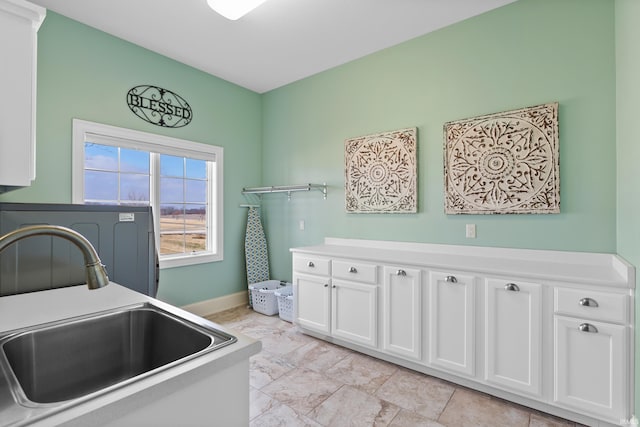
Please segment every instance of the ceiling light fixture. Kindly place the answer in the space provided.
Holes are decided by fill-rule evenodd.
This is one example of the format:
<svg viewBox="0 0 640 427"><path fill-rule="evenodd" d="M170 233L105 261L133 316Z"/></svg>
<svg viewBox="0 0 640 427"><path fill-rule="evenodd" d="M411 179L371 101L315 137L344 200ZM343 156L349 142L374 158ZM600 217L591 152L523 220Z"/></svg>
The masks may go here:
<svg viewBox="0 0 640 427"><path fill-rule="evenodd" d="M208 6L219 14L230 20L236 20L253 10L266 1L267 0L207 0Z"/></svg>

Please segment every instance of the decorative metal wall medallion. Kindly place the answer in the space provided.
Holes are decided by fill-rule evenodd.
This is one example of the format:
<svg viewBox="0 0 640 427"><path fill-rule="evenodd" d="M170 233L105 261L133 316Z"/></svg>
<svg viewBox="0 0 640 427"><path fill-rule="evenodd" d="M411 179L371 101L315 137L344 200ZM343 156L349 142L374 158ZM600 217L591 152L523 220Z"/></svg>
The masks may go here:
<svg viewBox="0 0 640 427"><path fill-rule="evenodd" d="M350 213L417 213L417 168L416 163L417 127L399 130L345 140L345 199L346 211Z"/></svg>
<svg viewBox="0 0 640 427"><path fill-rule="evenodd" d="M190 106L182 97L175 93L166 89L150 85L139 85L129 90L127 94L127 103L132 112L137 116L149 123L163 127L174 128L186 126L192 119L193 113Z"/></svg>
<svg viewBox="0 0 640 427"><path fill-rule="evenodd" d="M446 123L444 127L445 140L444 159L445 189L445 213L450 214L560 213L559 169L558 102Z"/></svg>

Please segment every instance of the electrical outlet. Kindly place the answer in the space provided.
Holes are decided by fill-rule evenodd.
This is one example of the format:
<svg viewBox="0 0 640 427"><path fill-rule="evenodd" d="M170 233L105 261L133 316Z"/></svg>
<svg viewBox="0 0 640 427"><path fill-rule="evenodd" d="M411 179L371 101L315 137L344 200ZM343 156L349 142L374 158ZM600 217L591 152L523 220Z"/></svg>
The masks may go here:
<svg viewBox="0 0 640 427"><path fill-rule="evenodd" d="M304 229L305 231L305 221L303 220L299 220L299 230L303 231Z"/></svg>
<svg viewBox="0 0 640 427"><path fill-rule="evenodd" d="M476 225L474 224L466 224L466 238L476 238Z"/></svg>

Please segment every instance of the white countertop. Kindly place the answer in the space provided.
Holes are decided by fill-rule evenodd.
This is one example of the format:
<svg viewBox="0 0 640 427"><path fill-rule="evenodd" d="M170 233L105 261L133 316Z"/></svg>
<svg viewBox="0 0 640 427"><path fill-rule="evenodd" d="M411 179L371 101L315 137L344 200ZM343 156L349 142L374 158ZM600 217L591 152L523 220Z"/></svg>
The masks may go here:
<svg viewBox="0 0 640 427"><path fill-rule="evenodd" d="M224 328L197 316L131 290L111 282L108 286L95 290L88 290L86 286L76 286L17 295L0 297L0 334L13 330L78 316L85 315L146 302L150 302L162 309L179 310L182 317L200 324L205 322L214 328L230 334L237 338L237 342L178 365L80 404L75 405L46 419L29 424L33 426L45 426L56 425L71 421L106 405L113 405L115 411L119 401L128 400L127 404L131 405L131 399L148 389L153 388L153 393L172 393L172 389L165 389L164 383L177 377L193 375L195 371L199 375L210 375L242 361L259 352L261 348L260 342ZM18 422L10 408L0 407L0 425L3 426Z"/></svg>
<svg viewBox="0 0 640 427"><path fill-rule="evenodd" d="M434 268L450 271L481 273L545 280L625 288L635 288L635 270L630 264L615 254L541 250L464 246L401 242L330 238L325 238L325 244L305 247L292 248L291 252L366 261Z"/></svg>

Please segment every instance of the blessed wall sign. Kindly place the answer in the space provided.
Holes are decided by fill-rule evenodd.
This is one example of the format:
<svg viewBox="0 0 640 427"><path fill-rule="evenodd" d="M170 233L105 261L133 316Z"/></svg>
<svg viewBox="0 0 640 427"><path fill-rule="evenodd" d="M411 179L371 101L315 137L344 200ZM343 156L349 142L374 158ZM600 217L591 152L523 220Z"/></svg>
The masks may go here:
<svg viewBox="0 0 640 427"><path fill-rule="evenodd" d="M130 109L135 115L149 123L162 127L177 128L185 126L191 122L193 115L192 109L184 98L169 90L150 85L139 85L129 90L127 94L127 103Z"/></svg>

